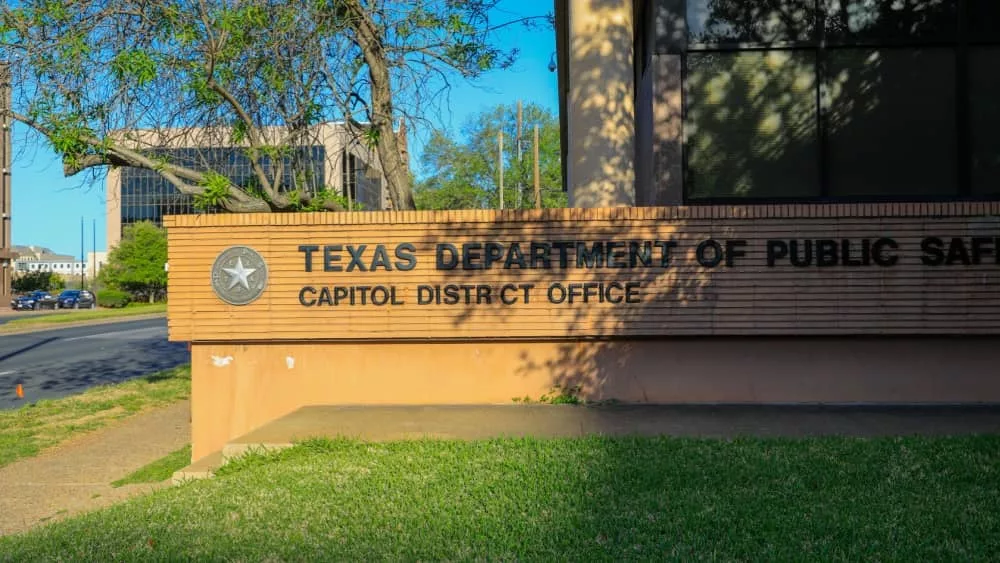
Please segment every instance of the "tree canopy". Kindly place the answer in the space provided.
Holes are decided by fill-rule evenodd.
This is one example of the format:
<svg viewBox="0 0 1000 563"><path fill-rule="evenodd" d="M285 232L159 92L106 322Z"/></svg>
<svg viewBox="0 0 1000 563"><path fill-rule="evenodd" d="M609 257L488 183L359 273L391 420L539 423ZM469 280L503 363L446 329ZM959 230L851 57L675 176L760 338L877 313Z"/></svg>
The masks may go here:
<svg viewBox="0 0 1000 563"><path fill-rule="evenodd" d="M415 196L418 209L433 209L497 208L499 204L498 133L502 130L504 134L504 190L505 208L534 208L533 149L533 126L539 125L540 182L543 207L566 207L567 201L562 186L560 155L560 131L558 118L545 108L534 104L526 104L523 109L520 159L518 155L516 111L515 105L501 105L471 118L462 126L461 139L456 139L442 131L434 131L422 154L422 167L433 172L418 183Z"/></svg>
<svg viewBox="0 0 1000 563"><path fill-rule="evenodd" d="M167 238L164 230L150 222L146 221L125 226L120 243L112 249L108 257L108 263L101 269L100 280L109 286L153 301L167 286L167 273L164 268L167 261Z"/></svg>
<svg viewBox="0 0 1000 563"><path fill-rule="evenodd" d="M305 190L299 181L308 164L291 157L296 147L312 144L319 122L344 121L360 145L377 154L394 208L414 208L410 178L399 135L401 124L426 120L456 77L470 78L510 65L517 53L495 46L495 31L514 22L495 23L489 18L497 0L440 1L346 0L99 0L77 1L23 0L0 5L0 45L10 66L15 93L13 117L47 139L63 159L65 175L110 165L154 170L184 194L193 195L200 204L235 211L265 211L301 208L338 209L343 206L325 190ZM240 186L218 172L168 158L150 151L157 144L194 133L211 136L212 145L244 147L254 178ZM528 25L539 17L515 20Z"/></svg>
<svg viewBox="0 0 1000 563"><path fill-rule="evenodd" d="M56 291L65 288L65 280L55 272L36 270L14 277L12 281L12 287L13 291L21 293L39 290L42 291Z"/></svg>

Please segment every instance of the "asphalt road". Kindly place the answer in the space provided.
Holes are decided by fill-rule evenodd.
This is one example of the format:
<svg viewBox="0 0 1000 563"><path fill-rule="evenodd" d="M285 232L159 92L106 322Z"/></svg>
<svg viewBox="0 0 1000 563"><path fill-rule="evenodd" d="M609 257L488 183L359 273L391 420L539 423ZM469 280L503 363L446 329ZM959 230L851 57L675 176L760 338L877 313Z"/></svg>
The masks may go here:
<svg viewBox="0 0 1000 563"><path fill-rule="evenodd" d="M158 318L52 330L23 334L0 335L0 409L15 408L40 399L56 398L78 393L92 386L119 382L167 369L190 362L190 355L185 344L167 342L166 319ZM19 382L23 386L25 397L21 400L16 399L16 386Z"/></svg>

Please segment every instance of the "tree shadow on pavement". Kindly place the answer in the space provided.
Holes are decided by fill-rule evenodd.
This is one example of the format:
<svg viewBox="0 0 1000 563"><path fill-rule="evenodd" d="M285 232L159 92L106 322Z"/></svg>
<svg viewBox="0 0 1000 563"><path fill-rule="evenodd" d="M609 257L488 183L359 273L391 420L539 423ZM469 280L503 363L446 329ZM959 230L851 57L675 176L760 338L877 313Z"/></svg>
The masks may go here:
<svg viewBox="0 0 1000 563"><path fill-rule="evenodd" d="M0 408L16 407L41 399L55 398L75 394L95 386L120 383L135 378L170 369L190 362L190 354L185 343L174 343L165 341L155 342L144 341L129 343L115 356L75 362L71 371L62 366L56 369L55 365L63 363L62 359L52 359L53 375L47 375L46 371L48 362L40 362L32 371L38 374L24 384L25 399L17 400L13 389L0 389Z"/></svg>
<svg viewBox="0 0 1000 563"><path fill-rule="evenodd" d="M16 350L7 354L0 356L0 362L13 358L17 356L58 340L58 337L52 337L40 340L32 344Z"/></svg>

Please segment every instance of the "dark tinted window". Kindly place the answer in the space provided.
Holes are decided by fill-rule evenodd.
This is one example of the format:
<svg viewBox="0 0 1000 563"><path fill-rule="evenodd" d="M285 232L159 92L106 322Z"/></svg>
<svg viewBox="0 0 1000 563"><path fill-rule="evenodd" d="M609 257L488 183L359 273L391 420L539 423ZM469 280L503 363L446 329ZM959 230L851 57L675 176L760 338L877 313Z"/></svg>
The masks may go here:
<svg viewBox="0 0 1000 563"><path fill-rule="evenodd" d="M716 198L807 199L813 198L874 199L926 199L1000 196L1000 49L1000 0L686 0L689 45L684 67L684 178L686 197L696 201Z"/></svg>
<svg viewBox="0 0 1000 563"><path fill-rule="evenodd" d="M1000 47L972 48L969 67L970 79L969 97L970 103L972 170L971 178L973 194L980 195L1000 194Z"/></svg>
<svg viewBox="0 0 1000 563"><path fill-rule="evenodd" d="M687 139L687 176L690 196L698 198L725 197L814 197L819 195L817 132L817 101L815 81L815 54L808 51L695 52L689 55L686 87L687 113L685 128Z"/></svg>
<svg viewBox="0 0 1000 563"><path fill-rule="evenodd" d="M876 44L955 41L957 32L957 0L820 0L824 7L824 37L828 42L855 44L859 43Z"/></svg>
<svg viewBox="0 0 1000 563"><path fill-rule="evenodd" d="M1000 42L1000 0L968 0L968 15L967 20L969 28L969 39L976 42Z"/></svg>
<svg viewBox="0 0 1000 563"><path fill-rule="evenodd" d="M687 0L687 19L689 42L694 43L726 44L753 43L757 44L796 43L815 41L816 17L813 0Z"/></svg>
<svg viewBox="0 0 1000 563"><path fill-rule="evenodd" d="M955 55L952 49L846 49L829 52L825 89L829 100L827 147L830 195L837 196L940 196L957 195L955 67Z"/></svg>

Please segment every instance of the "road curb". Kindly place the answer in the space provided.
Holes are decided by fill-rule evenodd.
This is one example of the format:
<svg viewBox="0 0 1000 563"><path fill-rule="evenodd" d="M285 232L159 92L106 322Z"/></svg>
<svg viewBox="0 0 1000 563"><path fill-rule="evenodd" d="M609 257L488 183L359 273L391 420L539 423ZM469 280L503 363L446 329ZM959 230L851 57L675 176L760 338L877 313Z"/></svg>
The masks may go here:
<svg viewBox="0 0 1000 563"><path fill-rule="evenodd" d="M16 328L12 330L5 329L4 325L0 325L0 336L7 335L16 335L50 331L57 330L90 326L95 326L125 322L156 319L157 318L166 318L166 313L151 313L151 314L104 318L87 321L60 323L34 327Z"/></svg>

